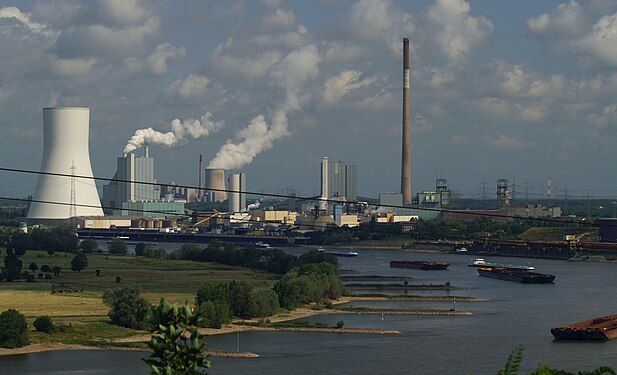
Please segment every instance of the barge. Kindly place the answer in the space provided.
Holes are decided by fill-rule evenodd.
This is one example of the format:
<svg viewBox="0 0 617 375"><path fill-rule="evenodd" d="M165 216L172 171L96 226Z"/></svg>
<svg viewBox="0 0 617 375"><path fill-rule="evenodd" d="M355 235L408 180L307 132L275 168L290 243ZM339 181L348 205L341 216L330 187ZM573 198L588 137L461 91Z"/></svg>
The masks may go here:
<svg viewBox="0 0 617 375"><path fill-rule="evenodd" d="M611 315L597 318L550 329L552 334L556 340L568 340L591 341L604 341L616 338L617 336L617 315Z"/></svg>
<svg viewBox="0 0 617 375"><path fill-rule="evenodd" d="M449 268L449 263L445 262L418 261L414 260L391 260L390 263L390 267L407 268L426 270L443 270Z"/></svg>
<svg viewBox="0 0 617 375"><path fill-rule="evenodd" d="M482 267L486 268L487 267L492 268L496 267L503 268L511 270L515 270L534 271L535 267L528 265L518 265L506 264L492 263L488 262L483 258L477 258L471 260L468 266L473 267Z"/></svg>
<svg viewBox="0 0 617 375"><path fill-rule="evenodd" d="M479 276L481 276L504 280L518 282L528 284L532 283L536 284L551 283L555 280L555 275L545 274L534 272L519 270L514 270L497 267L483 267L478 269Z"/></svg>

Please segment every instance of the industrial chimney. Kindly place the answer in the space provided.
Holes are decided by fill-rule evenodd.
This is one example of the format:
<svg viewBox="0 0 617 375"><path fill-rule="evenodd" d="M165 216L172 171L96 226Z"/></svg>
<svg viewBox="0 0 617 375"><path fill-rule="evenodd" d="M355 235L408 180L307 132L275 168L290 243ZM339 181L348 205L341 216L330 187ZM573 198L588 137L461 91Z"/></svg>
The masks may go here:
<svg viewBox="0 0 617 375"><path fill-rule="evenodd" d="M89 156L89 108L78 107L43 108L43 125L44 149L41 167L41 173L61 174L65 176L44 174L39 175L33 201L28 212L28 219L66 219L72 216L102 216L103 212L94 179Z"/></svg>
<svg viewBox="0 0 617 375"><path fill-rule="evenodd" d="M205 168L205 186L204 190L208 198L207 200L211 202L224 202L227 198L227 194L226 192L224 170L222 169L217 169Z"/></svg>
<svg viewBox="0 0 617 375"><path fill-rule="evenodd" d="M319 209L326 212L328 205L328 194L329 196L328 187L328 158L323 156L321 164L321 193L319 205Z"/></svg>
<svg viewBox="0 0 617 375"><path fill-rule="evenodd" d="M412 201L411 182L411 164L410 147L411 135L410 112L410 100L409 96L410 82L409 42L409 39L405 38L403 40L403 110L402 153L401 189L401 193L403 194L403 205L411 205Z"/></svg>

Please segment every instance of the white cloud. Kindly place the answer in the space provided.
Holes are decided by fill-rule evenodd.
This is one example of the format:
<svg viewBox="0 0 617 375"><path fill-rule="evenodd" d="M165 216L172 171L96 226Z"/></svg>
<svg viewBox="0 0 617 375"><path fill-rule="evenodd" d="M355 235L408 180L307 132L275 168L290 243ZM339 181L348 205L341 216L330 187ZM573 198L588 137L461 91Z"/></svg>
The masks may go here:
<svg viewBox="0 0 617 375"><path fill-rule="evenodd" d="M275 9L273 13L270 13L261 18L261 24L266 27L283 28L289 28L295 25L296 21L296 17L294 13L289 10Z"/></svg>
<svg viewBox="0 0 617 375"><path fill-rule="evenodd" d="M416 134L424 134L429 132L433 130L433 125L431 121L420 115L417 115L411 122L412 128L412 132Z"/></svg>
<svg viewBox="0 0 617 375"><path fill-rule="evenodd" d="M531 105L524 106L519 104L518 108L519 115L522 121L529 122L542 122L546 117L548 115L549 107L547 103L542 102Z"/></svg>
<svg viewBox="0 0 617 375"><path fill-rule="evenodd" d="M387 43L391 50L397 53L401 53L401 37L411 33L416 29L410 14L393 8L390 0L379 1L365 0L361 0L351 6L350 24L354 34L364 39L383 41Z"/></svg>
<svg viewBox="0 0 617 375"><path fill-rule="evenodd" d="M47 36L51 36L56 33L49 29L46 25L32 21L29 14L21 12L19 8L15 7L5 7L0 9L0 19L14 19L22 24L26 27L32 32L37 34L41 34Z"/></svg>
<svg viewBox="0 0 617 375"><path fill-rule="evenodd" d="M493 97L487 97L474 101L474 107L479 111L491 117L495 117L504 118L509 117L511 112L507 101L501 98Z"/></svg>
<svg viewBox="0 0 617 375"><path fill-rule="evenodd" d="M141 1L135 0L99 0L91 4L90 4L92 16L103 22L104 24L112 26L124 26L133 25L147 18L150 14L146 7L141 4Z"/></svg>
<svg viewBox="0 0 617 375"><path fill-rule="evenodd" d="M589 55L597 60L597 61L614 67L617 66L617 12L615 14L604 16L594 24L591 32L582 37L571 42L570 45L573 50L582 54Z"/></svg>
<svg viewBox="0 0 617 375"><path fill-rule="evenodd" d="M353 105L357 108L367 110L382 110L393 109L398 107L398 98L394 98L391 92L385 89L383 89L375 94L367 97L357 102Z"/></svg>
<svg viewBox="0 0 617 375"><path fill-rule="evenodd" d="M62 59L58 58L53 58L51 62L51 69L53 73L60 76L64 76L83 75L90 74L94 65L97 61L97 59L93 58Z"/></svg>
<svg viewBox="0 0 617 375"><path fill-rule="evenodd" d="M528 20L527 25L528 29L533 33L538 34L552 34L554 33L565 36L574 36L579 35L582 31L586 29L589 24L589 18L585 13L580 4L574 0L569 1L571 2L559 4L556 9L549 13L544 13L534 18Z"/></svg>
<svg viewBox="0 0 617 375"><path fill-rule="evenodd" d="M501 133L498 137L489 141L489 144L495 147L503 149L511 150L516 151L514 150L519 150L527 148L530 145L514 137L507 136Z"/></svg>
<svg viewBox="0 0 617 375"><path fill-rule="evenodd" d="M474 17L469 14L471 9L469 3L463 0L438 0L433 6L429 7L426 13L427 18L437 26L437 43L442 53L452 62L457 62L465 59L467 55L481 43L485 41L493 33L494 29L491 21L482 16Z"/></svg>
<svg viewBox="0 0 617 375"><path fill-rule="evenodd" d="M98 24L94 25L71 27L64 30L58 39L54 47L54 51L62 58L87 57L105 57L109 55L131 56L143 50L146 38L154 36L158 34L160 27L158 18L150 18L140 25L123 28L110 27Z"/></svg>
<svg viewBox="0 0 617 375"><path fill-rule="evenodd" d="M264 76L270 68L281 60L281 54L277 51L269 51L250 57L234 57L220 54L216 54L214 58L214 64L218 71L225 74L235 75L239 74L249 78L255 78Z"/></svg>
<svg viewBox="0 0 617 375"><path fill-rule="evenodd" d="M282 46L290 48L298 48L307 44L311 37L311 36L306 27L301 25L294 31L277 34L265 34L256 36L250 39L252 42L258 45L267 46Z"/></svg>
<svg viewBox="0 0 617 375"><path fill-rule="evenodd" d="M146 59L149 65L151 70L154 74L160 75L167 72L167 59L178 59L184 57L186 53L186 49L181 47L179 48L174 47L168 43L164 43L159 45L153 53Z"/></svg>
<svg viewBox="0 0 617 375"><path fill-rule="evenodd" d="M360 56L362 52L362 48L359 46L354 44L341 42L327 42L325 49L324 62L329 63L345 62L356 59Z"/></svg>
<svg viewBox="0 0 617 375"><path fill-rule="evenodd" d="M436 88L440 88L446 85L453 83L456 79L456 74L452 70L446 69L432 69L430 78L429 83L432 87Z"/></svg>
<svg viewBox="0 0 617 375"><path fill-rule="evenodd" d="M587 125L595 130L600 130L606 127L611 124L617 124L617 104L612 104L604 107L601 114L594 113L589 115L587 119Z"/></svg>
<svg viewBox="0 0 617 375"><path fill-rule="evenodd" d="M345 95L349 92L363 87L368 86L375 82L375 77L366 78L361 80L362 72L355 70L346 70L335 76L329 77L326 81L324 86L323 97L324 101L328 104L333 104L337 102Z"/></svg>
<svg viewBox="0 0 617 375"><path fill-rule="evenodd" d="M169 88L170 92L175 93L182 98L190 98L202 95L207 92L207 87L210 81L207 77L202 75L196 74L190 74L186 79L182 80L178 80L170 84Z"/></svg>

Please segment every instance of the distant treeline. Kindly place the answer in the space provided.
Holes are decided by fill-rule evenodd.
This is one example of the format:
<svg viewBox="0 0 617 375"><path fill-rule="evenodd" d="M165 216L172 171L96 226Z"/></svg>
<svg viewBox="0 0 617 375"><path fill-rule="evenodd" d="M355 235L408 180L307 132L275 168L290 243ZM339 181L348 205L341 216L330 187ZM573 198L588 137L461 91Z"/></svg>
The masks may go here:
<svg viewBox="0 0 617 375"><path fill-rule="evenodd" d="M338 261L334 255L317 252L310 252L298 257L286 253L279 249L259 249L251 246L243 247L239 247L233 244L226 244L224 247L217 239L209 242L208 247L202 248L195 244L185 244L179 249L169 254L167 258L174 259L190 260L201 262L214 262L232 266L241 266L282 275L287 273L293 268L306 263L313 263L326 262L338 266Z"/></svg>

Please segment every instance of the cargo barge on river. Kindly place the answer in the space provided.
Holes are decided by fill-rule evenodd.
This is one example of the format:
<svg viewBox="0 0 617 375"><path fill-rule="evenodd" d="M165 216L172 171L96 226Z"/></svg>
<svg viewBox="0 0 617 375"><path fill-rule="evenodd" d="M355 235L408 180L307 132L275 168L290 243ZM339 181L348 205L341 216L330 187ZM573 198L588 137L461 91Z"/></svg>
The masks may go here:
<svg viewBox="0 0 617 375"><path fill-rule="evenodd" d="M555 338L555 340L568 340L591 341L604 341L616 338L617 336L617 315L611 315L592 319L551 329L551 333Z"/></svg>
<svg viewBox="0 0 617 375"><path fill-rule="evenodd" d="M478 269L479 276L481 276L504 280L518 282L527 284L534 283L540 284L547 283L551 283L555 280L555 275L545 274L535 272L519 270L514 270L497 267L484 267Z"/></svg>
<svg viewBox="0 0 617 375"><path fill-rule="evenodd" d="M426 270L443 270L449 268L449 263L445 262L418 261L414 260L391 260L390 263L390 267L404 268L408 268Z"/></svg>

